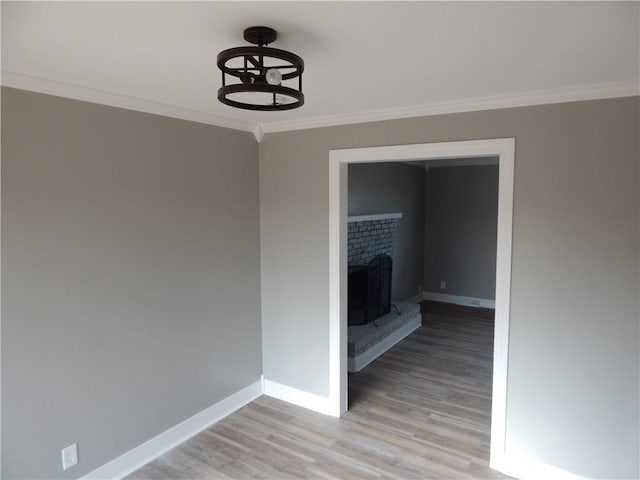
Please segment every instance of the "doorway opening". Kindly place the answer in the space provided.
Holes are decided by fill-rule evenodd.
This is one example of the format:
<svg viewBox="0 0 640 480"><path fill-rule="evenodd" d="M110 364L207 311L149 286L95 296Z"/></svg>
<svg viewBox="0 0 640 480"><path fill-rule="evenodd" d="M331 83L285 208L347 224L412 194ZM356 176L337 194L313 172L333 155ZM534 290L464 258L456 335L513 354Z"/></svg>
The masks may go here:
<svg viewBox="0 0 640 480"><path fill-rule="evenodd" d="M347 236L348 164L355 163L426 161L437 161L442 164L467 159L494 156L498 158L499 175L495 315L493 367L490 466L496 469L504 455L505 438L509 317L513 197L513 183L515 140L508 138L482 140L334 150L330 151L329 191L330 203L330 326L329 330L330 340L330 393L329 398L330 412L337 417L346 412L348 405L347 354Z"/></svg>

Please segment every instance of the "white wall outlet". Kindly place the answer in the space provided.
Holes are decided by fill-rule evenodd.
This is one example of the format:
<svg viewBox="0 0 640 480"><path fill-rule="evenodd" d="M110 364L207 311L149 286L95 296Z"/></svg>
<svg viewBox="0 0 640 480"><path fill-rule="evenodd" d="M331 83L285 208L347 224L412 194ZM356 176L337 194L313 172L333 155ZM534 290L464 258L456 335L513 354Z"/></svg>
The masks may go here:
<svg viewBox="0 0 640 480"><path fill-rule="evenodd" d="M64 471L71 467L77 464L78 462L77 444L75 443L63 449L62 450L62 467Z"/></svg>
<svg viewBox="0 0 640 480"><path fill-rule="evenodd" d="M440 288L441 290L445 290L446 288L446 281L441 281L440 284Z"/></svg>

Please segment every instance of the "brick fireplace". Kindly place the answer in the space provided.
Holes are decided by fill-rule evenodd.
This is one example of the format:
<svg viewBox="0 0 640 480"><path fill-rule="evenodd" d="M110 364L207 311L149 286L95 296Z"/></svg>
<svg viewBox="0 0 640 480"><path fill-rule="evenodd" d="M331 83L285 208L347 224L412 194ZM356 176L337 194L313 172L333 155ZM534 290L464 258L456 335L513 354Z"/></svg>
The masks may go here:
<svg viewBox="0 0 640 480"><path fill-rule="evenodd" d="M384 214L353 216L348 217L348 265L362 265L366 264L377 255L384 254L388 255L393 258L393 244L394 234L399 221L403 217L401 213Z"/></svg>
<svg viewBox="0 0 640 480"><path fill-rule="evenodd" d="M348 224L348 325L355 325L367 324L388 313L391 307L392 270L393 258L393 247L394 233L402 214L386 214L349 217Z"/></svg>

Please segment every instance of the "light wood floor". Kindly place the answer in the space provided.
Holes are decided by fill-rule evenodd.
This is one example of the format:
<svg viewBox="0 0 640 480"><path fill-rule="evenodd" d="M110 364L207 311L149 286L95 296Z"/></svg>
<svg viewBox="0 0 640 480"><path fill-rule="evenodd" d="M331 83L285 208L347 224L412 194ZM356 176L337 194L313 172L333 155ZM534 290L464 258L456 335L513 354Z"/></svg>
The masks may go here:
<svg viewBox="0 0 640 480"><path fill-rule="evenodd" d="M336 479L381 478L413 479L432 478L510 478L488 468L492 369L493 311L424 302L423 307L423 326L363 370L349 377L350 409L341 419L325 416L263 396L132 474L129 479L194 478L274 478L331 478Z"/></svg>

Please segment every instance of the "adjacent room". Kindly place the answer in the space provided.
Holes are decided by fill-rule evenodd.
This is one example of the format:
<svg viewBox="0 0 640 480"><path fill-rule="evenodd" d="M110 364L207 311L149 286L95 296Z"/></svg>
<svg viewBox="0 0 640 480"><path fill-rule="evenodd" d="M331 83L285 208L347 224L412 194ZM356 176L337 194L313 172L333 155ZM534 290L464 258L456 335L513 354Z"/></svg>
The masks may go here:
<svg viewBox="0 0 640 480"><path fill-rule="evenodd" d="M445 161L349 164L347 261L348 265L348 340L349 372L357 372L421 325L419 302L427 300L495 309L498 190L498 158L457 159Z"/></svg>
<svg viewBox="0 0 640 480"><path fill-rule="evenodd" d="M421 454L427 457L447 456L448 460L422 466L423 475L490 478L501 478L487 468L489 458L493 347L495 307L498 189L498 158L454 159L439 161L349 164L348 219L348 327L349 419L358 425L374 428L392 446L406 445L410 439L421 438ZM380 413L386 410L403 412L403 434L394 431L394 423ZM391 475L417 476L410 462L405 462L401 471L384 470ZM379 267L381 259L388 263L388 279Z"/></svg>
<svg viewBox="0 0 640 480"><path fill-rule="evenodd" d="M640 426L640 2L625 2L64 2L0 2L1 30L1 478L10 479L215 478L491 478L627 479L639 477ZM369 328L355 340L349 327Z"/></svg>

